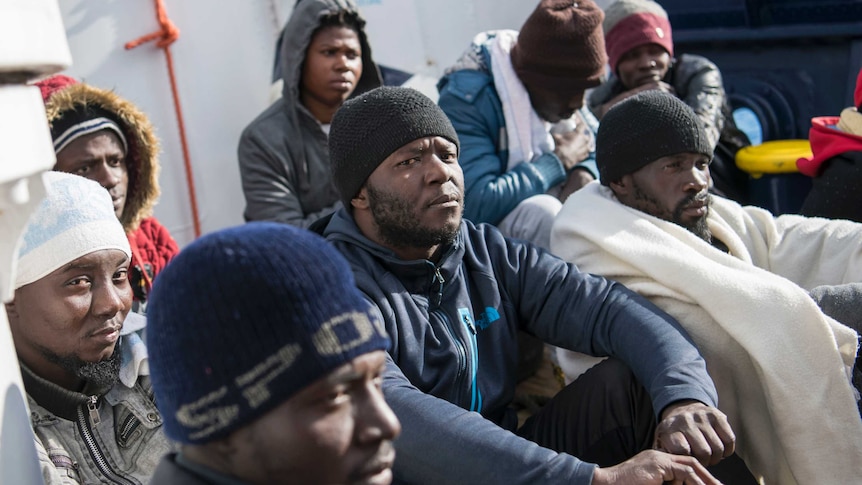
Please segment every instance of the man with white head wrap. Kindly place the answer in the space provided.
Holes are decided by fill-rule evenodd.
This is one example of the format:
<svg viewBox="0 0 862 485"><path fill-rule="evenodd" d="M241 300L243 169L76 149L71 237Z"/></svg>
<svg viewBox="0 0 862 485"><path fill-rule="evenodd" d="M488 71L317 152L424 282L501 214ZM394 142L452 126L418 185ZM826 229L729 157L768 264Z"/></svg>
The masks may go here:
<svg viewBox="0 0 862 485"><path fill-rule="evenodd" d="M43 174L47 195L30 219L18 252L14 299L5 306L25 385L40 464L46 483L89 483L109 481L138 484L148 481L160 456L170 449L161 429L162 421L152 396L145 348L138 334L121 332L132 303L132 292L127 276L131 252L124 230L114 211L110 196L99 184L75 175L50 172Z"/></svg>

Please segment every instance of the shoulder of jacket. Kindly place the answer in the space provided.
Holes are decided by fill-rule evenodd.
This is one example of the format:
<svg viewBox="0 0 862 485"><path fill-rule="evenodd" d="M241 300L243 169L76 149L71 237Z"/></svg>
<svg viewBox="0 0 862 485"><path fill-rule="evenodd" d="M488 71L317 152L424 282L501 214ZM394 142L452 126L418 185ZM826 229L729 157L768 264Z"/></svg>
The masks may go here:
<svg viewBox="0 0 862 485"><path fill-rule="evenodd" d="M484 71L469 69L465 69L451 73L447 75L444 82L441 82L440 95L442 97L449 95L470 104L474 103L480 96L483 90L489 87L493 87L493 79L490 73Z"/></svg>
<svg viewBox="0 0 862 485"><path fill-rule="evenodd" d="M719 71L717 65L705 57L693 54L683 54L678 57L674 63L674 68L680 76L692 75L699 72L712 70Z"/></svg>

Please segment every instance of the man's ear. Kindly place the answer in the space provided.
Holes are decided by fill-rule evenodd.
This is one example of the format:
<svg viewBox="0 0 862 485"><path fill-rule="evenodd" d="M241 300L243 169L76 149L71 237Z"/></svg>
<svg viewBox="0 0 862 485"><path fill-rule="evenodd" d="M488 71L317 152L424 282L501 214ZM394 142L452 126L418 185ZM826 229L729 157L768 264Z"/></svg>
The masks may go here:
<svg viewBox="0 0 862 485"><path fill-rule="evenodd" d="M609 186L614 193L618 196L626 196L630 193L632 188L632 184L631 175L627 174L622 177L616 181L610 182Z"/></svg>
<svg viewBox="0 0 862 485"><path fill-rule="evenodd" d="M351 204L354 209L367 210L369 206L366 186L363 186L354 198L351 199Z"/></svg>
<svg viewBox="0 0 862 485"><path fill-rule="evenodd" d="M7 303L5 303L5 309L7 316L12 317L14 313L15 318L16 316L17 318L17 309L15 305L15 301L13 298L13 300Z"/></svg>

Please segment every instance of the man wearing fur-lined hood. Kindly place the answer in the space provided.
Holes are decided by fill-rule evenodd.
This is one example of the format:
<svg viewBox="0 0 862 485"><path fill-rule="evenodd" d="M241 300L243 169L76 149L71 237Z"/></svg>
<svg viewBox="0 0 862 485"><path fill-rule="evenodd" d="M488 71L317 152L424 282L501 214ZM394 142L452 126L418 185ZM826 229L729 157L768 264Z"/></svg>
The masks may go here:
<svg viewBox="0 0 862 485"><path fill-rule="evenodd" d="M152 125L146 115L131 102L122 98L112 91L98 88L63 75L56 75L38 82L44 100L57 160L53 170L77 174L99 182L111 195L116 214L127 234L133 252L128 275L134 292L133 312L145 314L147 297L154 279L180 248L166 229L151 214L160 193L158 180L159 164L158 158L159 144Z"/></svg>

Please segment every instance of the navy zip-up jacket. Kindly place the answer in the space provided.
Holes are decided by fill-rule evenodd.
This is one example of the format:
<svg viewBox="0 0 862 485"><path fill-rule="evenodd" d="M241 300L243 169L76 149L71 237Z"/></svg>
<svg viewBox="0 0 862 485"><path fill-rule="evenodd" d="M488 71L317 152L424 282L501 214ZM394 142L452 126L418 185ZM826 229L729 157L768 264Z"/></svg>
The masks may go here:
<svg viewBox="0 0 862 485"><path fill-rule="evenodd" d="M455 242L445 248L439 264L427 260L403 261L392 252L363 236L345 209L338 210L323 233L343 253L352 266L358 286L379 309L393 343L384 373L383 388L386 399L402 423L402 434L396 443L397 456L394 468L396 483L501 483L514 484L569 483L590 484L595 466L566 454L543 448L514 434L518 421L510 404L514 396L518 330L523 329L551 344L593 355L615 357L628 364L648 390L657 411L678 400L693 399L715 407L717 394L699 353L688 336L673 319L646 300L617 283L586 273L534 246L505 238L494 226L463 221Z"/></svg>

